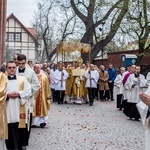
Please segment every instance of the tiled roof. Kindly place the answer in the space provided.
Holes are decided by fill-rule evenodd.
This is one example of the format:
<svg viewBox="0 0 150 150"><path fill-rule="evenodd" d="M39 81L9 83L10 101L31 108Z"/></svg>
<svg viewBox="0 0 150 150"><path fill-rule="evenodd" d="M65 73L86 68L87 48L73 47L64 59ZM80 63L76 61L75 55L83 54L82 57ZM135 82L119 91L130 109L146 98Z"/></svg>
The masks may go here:
<svg viewBox="0 0 150 150"><path fill-rule="evenodd" d="M35 38L36 34L35 28L30 28L32 27L28 28L29 27L26 28Z"/></svg>

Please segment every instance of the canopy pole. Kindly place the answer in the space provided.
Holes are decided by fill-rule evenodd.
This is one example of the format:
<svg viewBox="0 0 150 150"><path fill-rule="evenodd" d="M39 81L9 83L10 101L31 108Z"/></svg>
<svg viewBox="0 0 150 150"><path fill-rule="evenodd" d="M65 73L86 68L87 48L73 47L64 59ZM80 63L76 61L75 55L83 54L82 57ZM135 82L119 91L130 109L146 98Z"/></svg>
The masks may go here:
<svg viewBox="0 0 150 150"><path fill-rule="evenodd" d="M57 65L58 63L58 53L56 54L57 56Z"/></svg>
<svg viewBox="0 0 150 150"><path fill-rule="evenodd" d="M89 63L91 63L91 53L89 51Z"/></svg>
<svg viewBox="0 0 150 150"><path fill-rule="evenodd" d="M89 62L91 65L91 56L92 44L90 44L91 48L91 50L89 50Z"/></svg>
<svg viewBox="0 0 150 150"><path fill-rule="evenodd" d="M64 52L64 63L65 61L65 50Z"/></svg>
<svg viewBox="0 0 150 150"><path fill-rule="evenodd" d="M62 51L62 65L63 63L63 55L64 51Z"/></svg>

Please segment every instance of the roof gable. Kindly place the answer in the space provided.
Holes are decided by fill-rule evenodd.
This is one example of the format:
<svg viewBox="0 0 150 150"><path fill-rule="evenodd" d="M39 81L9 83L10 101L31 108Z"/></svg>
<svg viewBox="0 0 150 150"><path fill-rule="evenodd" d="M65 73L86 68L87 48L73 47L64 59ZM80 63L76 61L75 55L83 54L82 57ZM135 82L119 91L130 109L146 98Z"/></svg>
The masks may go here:
<svg viewBox="0 0 150 150"><path fill-rule="evenodd" d="M18 22L23 29L34 39L34 41L38 43L37 39L35 38L35 34L36 32L34 28L26 28L19 20L12 12L6 19L7 22L10 18L11 18ZM31 29L32 29L32 30L31 31Z"/></svg>

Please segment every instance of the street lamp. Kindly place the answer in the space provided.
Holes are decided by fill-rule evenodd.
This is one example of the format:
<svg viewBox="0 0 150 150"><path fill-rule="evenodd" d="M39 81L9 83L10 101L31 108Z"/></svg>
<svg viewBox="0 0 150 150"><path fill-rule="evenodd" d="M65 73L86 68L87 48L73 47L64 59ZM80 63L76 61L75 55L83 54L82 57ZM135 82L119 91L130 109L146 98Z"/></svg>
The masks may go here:
<svg viewBox="0 0 150 150"><path fill-rule="evenodd" d="M103 51L104 53L103 44L103 29L105 22L104 21L100 24L102 25L99 29L101 33L102 31L102 39L101 37L102 41L102 66L103 64Z"/></svg>

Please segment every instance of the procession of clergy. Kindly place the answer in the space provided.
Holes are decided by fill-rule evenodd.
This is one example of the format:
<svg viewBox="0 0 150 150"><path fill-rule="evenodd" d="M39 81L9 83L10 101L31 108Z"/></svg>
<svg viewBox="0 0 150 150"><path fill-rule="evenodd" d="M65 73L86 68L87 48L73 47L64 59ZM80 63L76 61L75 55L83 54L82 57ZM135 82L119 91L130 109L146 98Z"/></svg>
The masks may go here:
<svg viewBox="0 0 150 150"><path fill-rule="evenodd" d="M0 148L1 150L5 149L5 145L8 150L24 150L27 148L31 130L31 127L35 127L39 126L43 129L45 127L48 119L48 112L50 109L50 99L58 104L69 103L75 103L79 104L86 103L93 107L94 100L97 99L102 101L111 100L117 100L117 107L125 113L128 118L137 120L141 119L146 128L146 143L148 148L150 141L150 126L149 107L143 103L139 103L144 99L140 94L145 92L150 95L150 88L148 88L150 81L150 72L145 79L144 75L140 74L140 66L128 65L128 69L126 72L124 67L120 67L120 72L116 77L116 72L113 68L112 64L109 64L107 70L102 64L99 68L87 61L84 65L81 58L71 64L60 62L57 64L52 64L49 67L46 63L42 65L36 62L32 67L32 62L26 60L26 56L22 54L18 54L14 56L14 61L9 61L7 64L5 73L0 72L0 142Z"/></svg>

